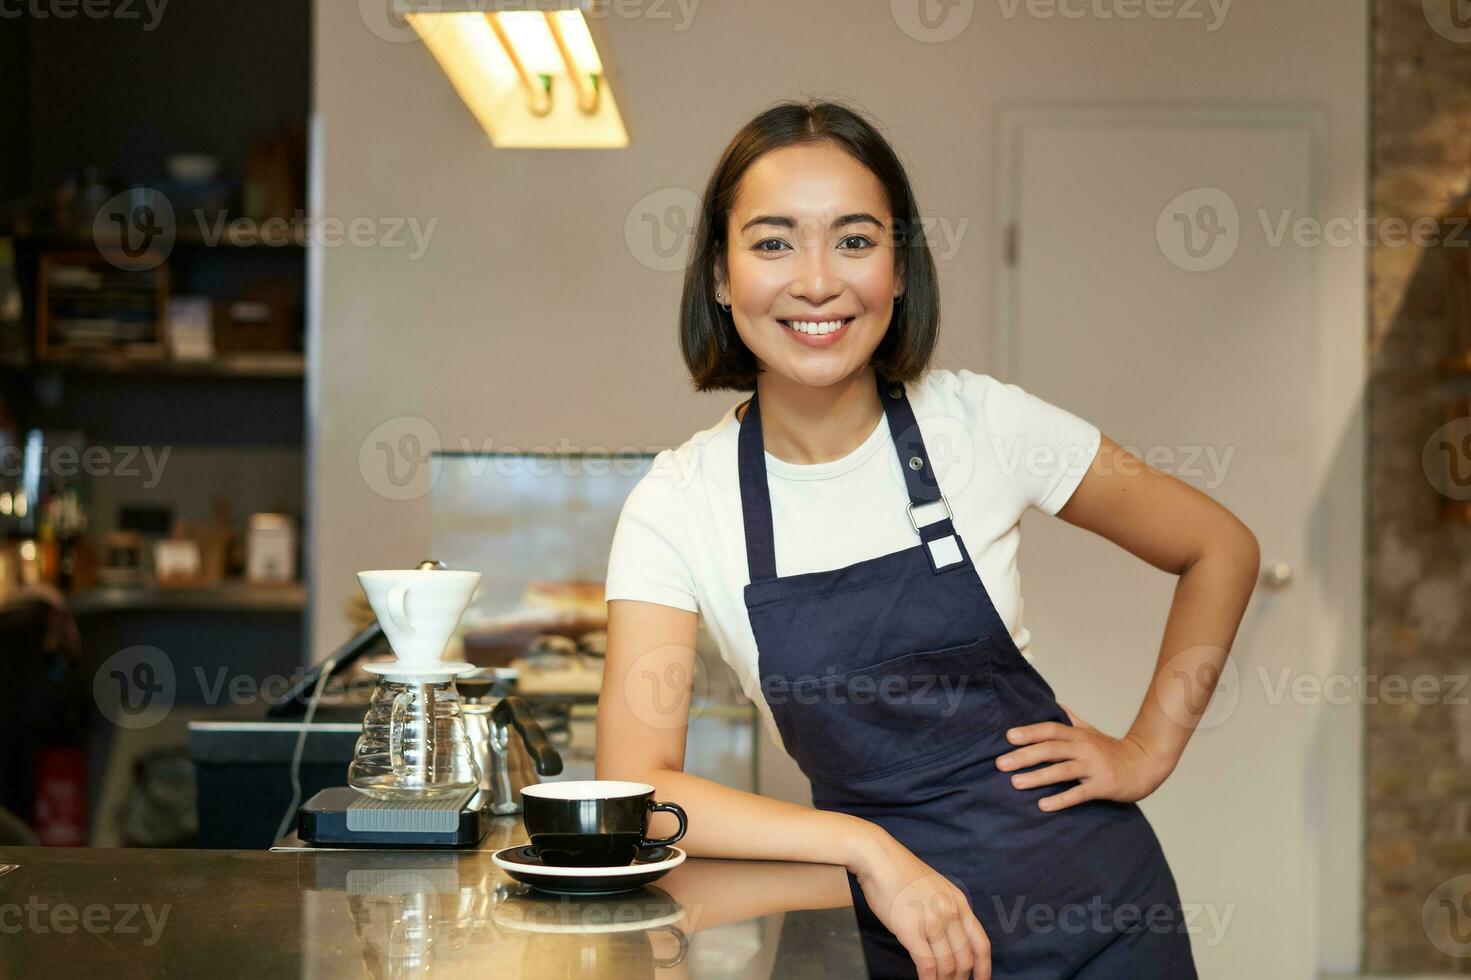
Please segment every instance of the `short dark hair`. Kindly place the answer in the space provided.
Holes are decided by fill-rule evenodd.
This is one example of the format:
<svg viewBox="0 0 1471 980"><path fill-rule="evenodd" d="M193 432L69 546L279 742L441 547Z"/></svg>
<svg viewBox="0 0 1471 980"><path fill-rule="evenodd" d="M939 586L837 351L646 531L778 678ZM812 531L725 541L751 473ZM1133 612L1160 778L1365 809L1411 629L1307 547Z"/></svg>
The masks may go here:
<svg viewBox="0 0 1471 980"><path fill-rule="evenodd" d="M830 142L870 169L884 189L895 227L895 259L905 281L885 336L875 350L872 363L881 380L907 382L919 378L927 368L937 340L940 308L937 278L910 182L894 150L873 124L851 107L828 101L778 103L752 119L735 135L723 153L704 190L683 287L680 336L682 352L697 391L754 390L759 369L755 357L739 337L730 315L715 303L714 271L725 259L727 220L743 175L764 153L794 145Z"/></svg>

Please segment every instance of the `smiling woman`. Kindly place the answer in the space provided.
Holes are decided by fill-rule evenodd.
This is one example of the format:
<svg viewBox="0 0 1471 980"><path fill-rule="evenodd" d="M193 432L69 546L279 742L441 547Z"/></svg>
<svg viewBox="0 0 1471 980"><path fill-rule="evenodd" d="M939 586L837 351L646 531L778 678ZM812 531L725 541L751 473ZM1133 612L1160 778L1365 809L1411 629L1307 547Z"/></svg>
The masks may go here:
<svg viewBox="0 0 1471 980"><path fill-rule="evenodd" d="M1255 574L1254 539L1218 504L1148 467L1091 469L1094 458L1118 448L1089 422L987 375L929 369L940 317L935 273L908 180L893 151L871 123L842 105L785 103L760 114L732 139L707 186L682 300L681 344L696 389L751 391L713 426L659 457L624 505L608 566L609 636L597 731L598 778L646 782L687 810L689 854L844 864L872 977L1195 977L1184 911L1158 839L1135 802L1158 787L1175 763L1209 690L1153 699L1128 737L1115 740L1070 715L1029 661L1016 562L1020 516L1032 507L1090 528L1186 579L1189 630L1227 648ZM694 643L701 617L772 732L811 782L814 809L741 793L683 773Z"/></svg>

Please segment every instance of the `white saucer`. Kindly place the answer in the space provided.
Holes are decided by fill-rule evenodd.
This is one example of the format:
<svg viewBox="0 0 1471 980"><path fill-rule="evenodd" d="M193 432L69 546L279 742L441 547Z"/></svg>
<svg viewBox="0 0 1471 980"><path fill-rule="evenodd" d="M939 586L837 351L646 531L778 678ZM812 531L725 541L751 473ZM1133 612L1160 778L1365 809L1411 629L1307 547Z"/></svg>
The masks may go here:
<svg viewBox="0 0 1471 980"><path fill-rule="evenodd" d="M475 665L461 662L437 662L430 664L418 664L406 663L395 661L378 661L361 665L365 672L384 676L391 679L402 678L420 682L435 679L449 679L478 669Z"/></svg>
<svg viewBox="0 0 1471 980"><path fill-rule="evenodd" d="M555 894L609 894L632 890L650 883L685 861L686 855L680 848L670 846L643 848L631 865L588 867L570 867L547 865L540 861L529 843L499 850L492 854L493 862L515 880Z"/></svg>

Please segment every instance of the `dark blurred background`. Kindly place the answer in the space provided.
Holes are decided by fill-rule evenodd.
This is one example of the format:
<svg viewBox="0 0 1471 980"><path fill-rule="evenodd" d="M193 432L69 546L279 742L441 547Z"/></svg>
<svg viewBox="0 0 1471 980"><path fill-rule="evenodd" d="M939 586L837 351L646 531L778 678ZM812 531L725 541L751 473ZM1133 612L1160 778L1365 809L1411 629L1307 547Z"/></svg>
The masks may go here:
<svg viewBox="0 0 1471 980"><path fill-rule="evenodd" d="M305 140L310 102L311 9L296 0L175 4L156 16L140 3L135 17L85 17L80 10L9 11L0 24L0 315L0 522L5 538L0 564L7 600L0 617L0 645L20 687L1 736L11 749L0 783L0 803L46 843L188 844L196 840L192 773L177 731L118 727L98 705L92 682L127 685L101 669L110 656L140 646L169 651L180 713L207 699L218 671L255 678L289 673L302 662L305 591L300 582L299 540L304 510L304 242L236 243L212 233L221 219L300 223L305 207ZM133 217L133 188L152 188L166 196L173 215L158 214L161 241L131 243L167 253L157 260L108 239L98 213Z"/></svg>

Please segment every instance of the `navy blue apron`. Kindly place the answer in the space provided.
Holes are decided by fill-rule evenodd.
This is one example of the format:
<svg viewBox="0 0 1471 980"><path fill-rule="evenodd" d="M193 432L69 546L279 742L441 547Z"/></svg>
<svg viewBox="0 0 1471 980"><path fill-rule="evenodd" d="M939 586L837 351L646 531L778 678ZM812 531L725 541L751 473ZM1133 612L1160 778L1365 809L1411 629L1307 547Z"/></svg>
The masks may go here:
<svg viewBox="0 0 1471 980"><path fill-rule="evenodd" d="M1061 977L1188 980L1196 976L1187 928L1172 874L1149 822L1134 803L1094 800L1052 814L1038 809L1037 800L1077 785L1076 781L1018 790L994 760L1014 748L1004 737L1009 727L1046 721L1070 724L1051 688L1015 647L957 533L904 388L880 382L879 392L911 501L907 514L874 514L873 520L907 520L916 529L916 546L838 569L778 577L758 398L752 394L739 434L739 475L750 581L743 593L758 649L762 689L787 748L811 783L815 807L856 815L876 823L963 891L991 939L995 980L1054 980ZM915 977L911 957L868 907L854 876L848 875L871 977Z"/></svg>

